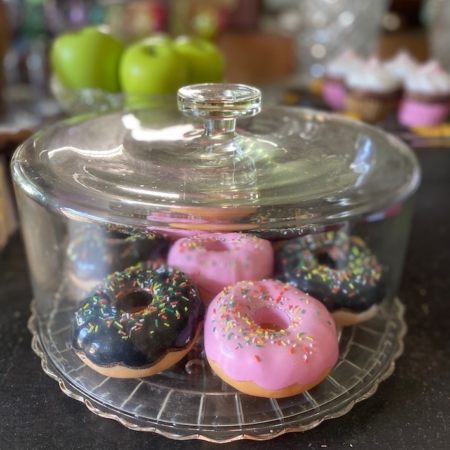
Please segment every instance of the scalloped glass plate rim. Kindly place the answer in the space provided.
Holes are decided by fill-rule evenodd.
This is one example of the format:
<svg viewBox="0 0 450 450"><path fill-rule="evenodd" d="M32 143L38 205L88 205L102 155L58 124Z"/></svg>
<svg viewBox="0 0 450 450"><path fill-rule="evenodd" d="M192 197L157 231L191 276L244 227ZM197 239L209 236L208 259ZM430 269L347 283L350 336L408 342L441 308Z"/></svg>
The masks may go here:
<svg viewBox="0 0 450 450"><path fill-rule="evenodd" d="M177 425L179 431L184 430L184 434L178 434L162 429L162 427L170 428L169 424L152 424L155 426L146 426L133 423L132 420L138 421L136 417L129 417L124 413L106 405L100 403L88 397L69 381L63 378L63 374L55 367L45 353L40 341L38 320L34 299L31 304L31 315L28 322L28 328L33 336L31 345L34 352L41 360L41 366L46 374L57 381L62 392L68 396L85 404L91 412L102 417L115 420L131 430L152 432L174 440L184 440L197 439L217 443L224 443L246 439L260 441L269 440L287 433L306 431L316 427L326 420L337 418L346 414L352 409L355 404L371 397L377 390L380 382L384 381L394 372L396 360L402 355L404 348L403 339L408 328L404 319L404 305L397 297L394 302L395 315L391 316L397 323L397 341L383 372L373 379L360 391L341 403L335 406L333 410L314 420L305 425L300 424L296 427L287 426L275 432L271 429L269 433L259 434L254 433L258 426L231 427L227 431L231 432L234 428L242 432L230 437L220 438L220 433L213 426L209 431L213 434L218 434L216 438L201 432L195 433L192 427ZM272 428L280 428L280 424ZM244 430L252 432L247 434Z"/></svg>

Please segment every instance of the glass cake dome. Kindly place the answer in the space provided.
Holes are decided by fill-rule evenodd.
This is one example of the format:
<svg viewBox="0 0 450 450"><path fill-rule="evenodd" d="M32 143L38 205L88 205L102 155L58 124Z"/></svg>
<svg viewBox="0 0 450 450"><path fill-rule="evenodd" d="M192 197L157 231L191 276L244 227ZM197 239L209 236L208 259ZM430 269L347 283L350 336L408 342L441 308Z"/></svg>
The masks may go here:
<svg viewBox="0 0 450 450"><path fill-rule="evenodd" d="M350 218L382 209L402 201L416 188L419 178L416 160L405 144L375 128L325 113L269 105L261 112L261 97L258 90L244 86L226 85L207 85L183 88L179 94L180 111L174 107L121 112L89 118L81 117L69 120L41 132L19 150L13 164L14 177L21 186L28 186L27 193L31 198L70 217L75 216L145 227L167 224L173 216L190 226L200 225L196 219L211 223L224 222L224 228L265 230L271 224L278 228L316 224Z"/></svg>
<svg viewBox="0 0 450 450"><path fill-rule="evenodd" d="M17 150L11 163L35 298L31 326L34 333L34 348L43 360L44 369L59 382L65 393L86 403L93 412L113 418L132 428L157 432L176 439L199 438L221 442L244 438L267 439L288 431L305 430L349 410L354 402L367 397L393 369L393 361L401 353L404 328L401 303L395 298L407 246L414 193L420 182L420 170L413 152L397 138L373 127L325 112L262 104L260 91L249 86L229 84L208 84L183 87L178 94L178 105L75 117L57 124L34 135ZM181 238L196 239L204 233L249 235L269 242L275 258L271 277L296 284L286 273L283 261L298 261L297 245L306 246L316 265L331 273L348 270L358 273L361 259L353 258L350 252L369 251L382 286L372 304L355 306L358 319L349 325L326 295L324 302L339 325L339 360L327 378L310 391L282 400L258 398L239 392L217 377L206 361L202 335L181 361L154 376L134 379L112 378L97 372L78 358L73 348L73 332L80 305L113 275L150 259L166 265L169 251ZM353 308L354 301L347 296L344 309ZM357 248L348 242L363 242ZM309 289L303 282L298 288Z"/></svg>

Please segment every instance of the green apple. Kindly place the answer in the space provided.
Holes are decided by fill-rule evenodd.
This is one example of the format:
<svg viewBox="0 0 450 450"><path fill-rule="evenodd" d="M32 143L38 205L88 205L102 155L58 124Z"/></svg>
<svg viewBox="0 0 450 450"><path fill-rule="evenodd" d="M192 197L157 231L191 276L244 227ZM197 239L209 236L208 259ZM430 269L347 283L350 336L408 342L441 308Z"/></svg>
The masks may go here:
<svg viewBox="0 0 450 450"><path fill-rule="evenodd" d="M98 88L106 91L115 92L121 91L118 73L120 59L124 49L124 45L108 33L108 28L104 26L99 27L87 27L81 30L60 35L55 40L52 47L50 59L53 70L60 82L65 86L71 88Z"/></svg>
<svg viewBox="0 0 450 450"><path fill-rule="evenodd" d="M224 59L219 49L212 43L203 39L184 36L180 36L173 42L178 53L186 59L188 66L188 78L189 84L205 83L212 82L222 82L224 77L225 64Z"/></svg>
<svg viewBox="0 0 450 450"><path fill-rule="evenodd" d="M121 59L120 70L120 78L122 89L129 94L169 94L176 93L179 88L187 84L187 65L185 60L176 52L172 41L167 36L153 36L137 42L126 49Z"/></svg>

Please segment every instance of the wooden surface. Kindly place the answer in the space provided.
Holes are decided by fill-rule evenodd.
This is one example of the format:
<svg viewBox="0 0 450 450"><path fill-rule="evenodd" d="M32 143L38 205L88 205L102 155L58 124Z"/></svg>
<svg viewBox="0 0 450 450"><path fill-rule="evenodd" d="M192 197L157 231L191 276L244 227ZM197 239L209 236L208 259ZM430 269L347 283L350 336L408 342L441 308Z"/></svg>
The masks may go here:
<svg viewBox="0 0 450 450"><path fill-rule="evenodd" d="M425 61L428 57L428 43L426 34L423 30L419 29L417 30L407 31L396 33L389 33L381 36L378 48L378 56L382 59L388 59L394 56L400 49L406 49L420 61Z"/></svg>
<svg viewBox="0 0 450 450"><path fill-rule="evenodd" d="M9 44L9 40L7 24L6 15L6 10L3 2L0 0L0 64L2 61L5 54ZM0 65L1 68L1 63Z"/></svg>
<svg viewBox="0 0 450 450"><path fill-rule="evenodd" d="M295 72L296 63L294 42L291 37L281 35L252 32L250 33L228 33L224 35L219 39L218 44L225 56L227 63L226 78L227 82L260 85L278 79L287 77Z"/></svg>
<svg viewBox="0 0 450 450"><path fill-rule="evenodd" d="M226 33L219 39L218 44L225 56L227 63L226 78L228 82L250 84L260 86L295 74L297 65L296 58L296 46L293 36L271 34L256 32L247 33ZM382 59L389 59L402 49L406 49L420 61L425 61L428 56L428 46L426 34L423 30L416 30L385 34L380 37L377 54Z"/></svg>
<svg viewBox="0 0 450 450"><path fill-rule="evenodd" d="M7 25L6 14L6 10L4 4L2 0L0 0L0 114L2 110L2 97L1 92L4 84L3 67L3 59L9 45L9 38Z"/></svg>

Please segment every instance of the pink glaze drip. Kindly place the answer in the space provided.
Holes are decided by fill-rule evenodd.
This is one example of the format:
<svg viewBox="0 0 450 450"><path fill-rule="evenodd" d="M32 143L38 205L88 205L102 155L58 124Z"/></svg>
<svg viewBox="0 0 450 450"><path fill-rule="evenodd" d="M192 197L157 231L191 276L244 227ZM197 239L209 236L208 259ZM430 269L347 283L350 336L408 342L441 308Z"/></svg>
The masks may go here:
<svg viewBox="0 0 450 450"><path fill-rule="evenodd" d="M253 236L240 233L204 233L193 237L180 239L174 243L169 252L168 259L168 264L179 269L191 278L196 283L198 287L211 294L210 299L216 295L225 287L243 280L254 280L272 277L274 267L274 259L273 250L270 242Z"/></svg>
<svg viewBox="0 0 450 450"><path fill-rule="evenodd" d="M204 332L205 350L208 358L216 362L228 376L237 381L252 381L264 389L279 390L295 384L307 385L315 381L328 369L334 366L338 357L338 342L335 324L325 307L319 302L291 285L272 280L265 280L257 282L241 282L222 291L210 304L207 313ZM270 322L270 309L273 309L273 322L277 325L288 319L289 324L286 328L278 331L263 328L257 322ZM257 315L266 316L262 318Z"/></svg>

